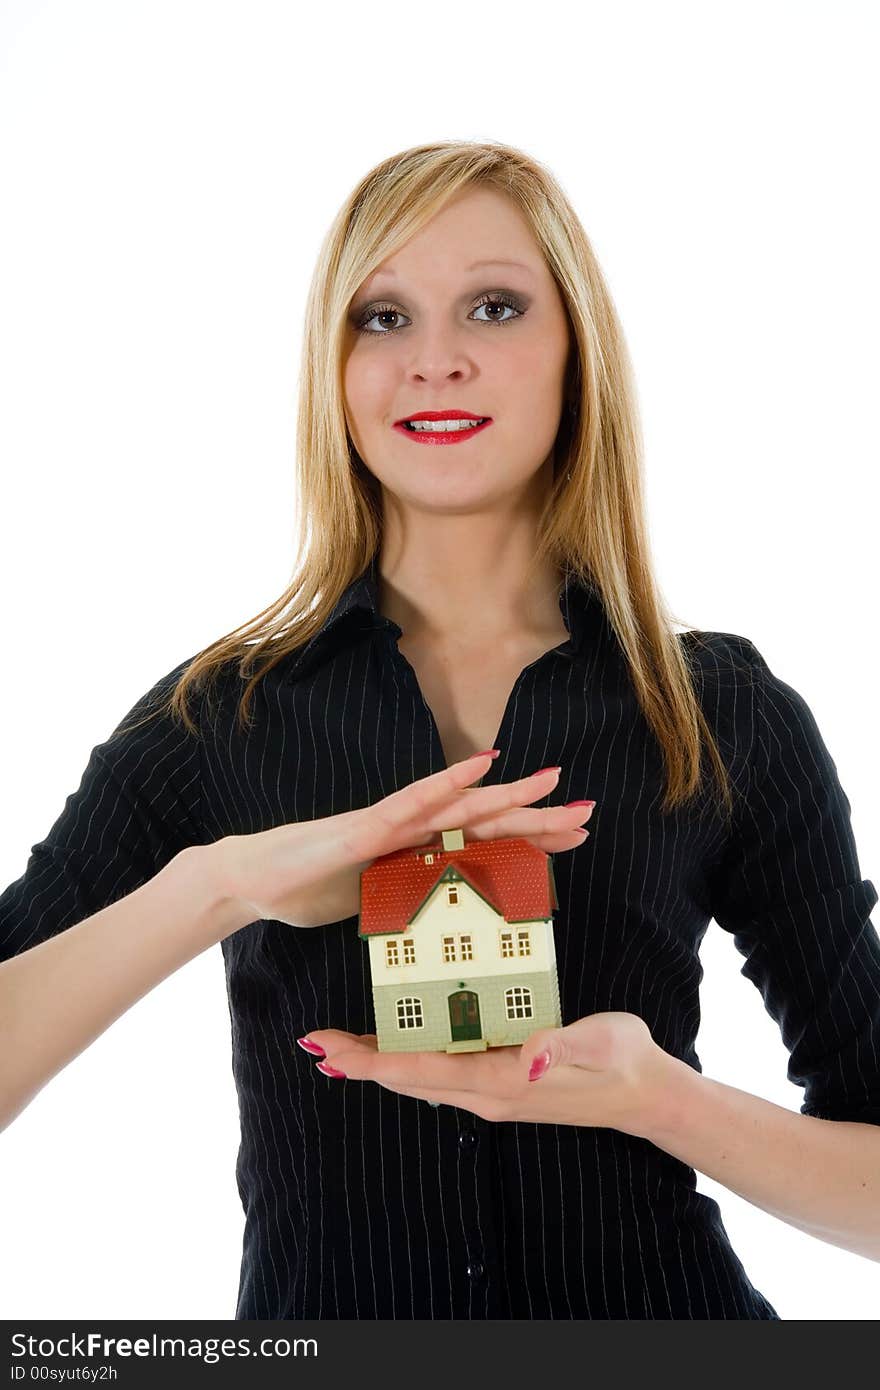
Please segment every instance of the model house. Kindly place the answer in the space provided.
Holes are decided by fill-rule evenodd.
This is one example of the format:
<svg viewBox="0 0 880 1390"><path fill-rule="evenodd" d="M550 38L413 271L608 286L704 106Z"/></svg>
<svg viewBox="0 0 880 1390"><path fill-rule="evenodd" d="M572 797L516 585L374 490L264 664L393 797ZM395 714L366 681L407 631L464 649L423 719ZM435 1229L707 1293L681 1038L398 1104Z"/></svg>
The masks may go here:
<svg viewBox="0 0 880 1390"><path fill-rule="evenodd" d="M557 976L552 914L558 905L551 858L524 838L468 842L460 830L442 831L442 845L411 848L380 857L361 873L359 935L368 942L377 1040L379 1051L470 1051L524 1042L537 1028L562 1026Z"/></svg>

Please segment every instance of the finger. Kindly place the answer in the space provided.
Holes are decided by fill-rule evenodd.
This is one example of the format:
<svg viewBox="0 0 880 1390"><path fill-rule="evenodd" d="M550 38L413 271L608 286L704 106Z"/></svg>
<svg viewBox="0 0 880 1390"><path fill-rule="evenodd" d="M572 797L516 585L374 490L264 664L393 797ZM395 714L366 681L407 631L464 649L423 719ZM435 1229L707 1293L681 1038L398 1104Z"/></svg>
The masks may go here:
<svg viewBox="0 0 880 1390"><path fill-rule="evenodd" d="M305 1035L306 1040L317 1044L324 1050L325 1056L321 1060L332 1061L331 1054L338 1056L344 1048L350 1055L377 1053L379 1047L376 1033L359 1035L337 1029L326 1028L312 1030Z"/></svg>
<svg viewBox="0 0 880 1390"><path fill-rule="evenodd" d="M546 854L553 854L572 850L584 844L590 833L584 829L575 828L569 831L562 831L526 834L518 831L515 836L506 832L502 834L472 835L471 841L499 839L522 838Z"/></svg>
<svg viewBox="0 0 880 1390"><path fill-rule="evenodd" d="M584 844L589 835L589 831L576 829L570 832L559 832L551 834L529 835L522 837L546 854L551 854L559 853L574 849Z"/></svg>
<svg viewBox="0 0 880 1390"><path fill-rule="evenodd" d="M576 805L569 807L561 805L539 808L528 807L514 809L468 821L467 827L474 839L486 840L544 835L553 838L561 837L566 846L582 843L588 832L578 833L578 827L591 817L594 808Z"/></svg>
<svg viewBox="0 0 880 1390"><path fill-rule="evenodd" d="M493 760L490 754L484 753L458 762L438 772L404 787L368 807L368 814L357 817L348 836L348 842L354 849L359 861L382 854L385 842L398 843L417 817L425 818L447 805L467 787L485 774Z"/></svg>
<svg viewBox="0 0 880 1390"><path fill-rule="evenodd" d="M484 814L499 808L522 803L517 799L523 796L528 800L536 800L559 780L555 769L546 769L540 776L489 788L473 788L471 784L485 774L492 759L490 754L482 754L453 764L440 772L414 782L385 798L376 808L387 825L396 830L416 819L430 825L453 803L460 802L462 793L469 792L467 800L475 802L478 796Z"/></svg>
<svg viewBox="0 0 880 1390"><path fill-rule="evenodd" d="M518 808L474 819L467 817L467 829L472 840L485 841L512 838L524 838L547 854L573 849L585 842L590 832L580 824L592 816L594 806L580 805L536 808L532 807ZM425 845L440 844L439 833L426 832Z"/></svg>
<svg viewBox="0 0 880 1390"><path fill-rule="evenodd" d="M456 1090L444 1090L393 1086L387 1083L378 1082L384 1089L397 1094L426 1102L435 1107L442 1105L452 1106L487 1119L497 1118L491 1111L503 1103L490 1096L481 1096L475 1092L464 1092Z"/></svg>
<svg viewBox="0 0 880 1390"><path fill-rule="evenodd" d="M481 833L472 837L485 840L545 834L553 841L560 835L559 848L572 848L584 841L590 832L575 833L580 825L592 815L595 805L579 803L546 807L535 807L528 804L551 791L560 774L553 767L519 781L494 787L467 790L459 796L459 805L451 811L449 807L429 826L429 833L434 834L453 825L473 832L479 828ZM551 774L550 785L545 785L546 773ZM462 796L468 796L468 802L462 803ZM454 815L454 822L449 821L450 814Z"/></svg>
<svg viewBox="0 0 880 1390"><path fill-rule="evenodd" d="M338 1043L335 1048L331 1040L323 1060L345 1072L349 1080L372 1081L390 1088L417 1088L432 1091L453 1090L461 1094L492 1093L502 1085L503 1072L491 1053L454 1055L443 1052L381 1052L352 1047L346 1035L338 1035ZM324 1046L323 1038L332 1039L332 1030L325 1030L315 1038ZM507 1052L508 1048L495 1050Z"/></svg>
<svg viewBox="0 0 880 1390"><path fill-rule="evenodd" d="M417 833L426 834L447 828L451 818L459 828L468 825L472 817L489 815L514 806L520 806L546 795L557 783L559 775L555 768L549 768L536 775L493 787L474 789L469 785L485 774L492 760L490 754L482 754L454 764L439 772L408 785L371 806L368 815L358 819L352 831L351 840L357 839L357 861L381 855L387 842L396 845L418 828Z"/></svg>

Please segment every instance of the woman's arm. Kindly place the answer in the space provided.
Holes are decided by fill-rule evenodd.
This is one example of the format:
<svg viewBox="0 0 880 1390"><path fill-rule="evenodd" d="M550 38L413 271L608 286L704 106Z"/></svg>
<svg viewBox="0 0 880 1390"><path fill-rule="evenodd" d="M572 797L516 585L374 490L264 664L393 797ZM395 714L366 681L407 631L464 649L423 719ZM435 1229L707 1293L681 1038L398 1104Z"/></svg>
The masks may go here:
<svg viewBox="0 0 880 1390"><path fill-rule="evenodd" d="M665 1081L655 1089L654 1112L640 1131L641 1136L776 1217L824 1241L880 1262L880 1126L870 1123L823 1119L795 1112L701 1074L679 1059L664 1053Z"/></svg>
<svg viewBox="0 0 880 1390"><path fill-rule="evenodd" d="M709 877L709 910L746 960L740 972L755 984L789 1051L788 1079L805 1090L801 1114L709 1079L679 1061L669 1114L661 1114L655 1142L764 1209L819 1238L875 1260L880 1259L880 940L869 916L879 899L874 883L862 875L851 820L851 806L841 784L836 765L804 697L773 671L752 642L725 635L746 658L753 677L736 695L748 712L749 775L724 855Z"/></svg>
<svg viewBox="0 0 880 1390"><path fill-rule="evenodd" d="M0 963L0 1131L11 1123L47 1082L100 1035L132 1005L182 965L254 919L242 902L223 897L216 872L217 844L186 847L141 887L64 931Z"/></svg>
<svg viewBox="0 0 880 1390"><path fill-rule="evenodd" d="M504 1046L466 1055L378 1053L375 1035L355 1035L332 1029L311 1030L300 1042L317 1045L326 1075L376 1083L399 1094L461 1108L490 1121L609 1127L643 1138L775 1216L820 1239L880 1262L880 1125L799 1114L709 1078L655 1044L643 1019L623 1011L591 1014L559 1029L538 1029L523 1046Z"/></svg>

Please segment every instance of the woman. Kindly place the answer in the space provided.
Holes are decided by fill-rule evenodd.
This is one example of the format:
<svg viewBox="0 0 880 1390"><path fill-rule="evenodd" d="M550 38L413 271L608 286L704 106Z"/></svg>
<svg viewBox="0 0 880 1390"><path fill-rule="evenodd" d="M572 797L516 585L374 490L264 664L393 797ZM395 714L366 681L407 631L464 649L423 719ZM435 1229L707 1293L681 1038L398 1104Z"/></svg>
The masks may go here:
<svg viewBox="0 0 880 1390"><path fill-rule="evenodd" d="M93 754L78 791L0 904L4 989L21 1060L2 1100L7 1124L47 1079L144 992L209 944L223 942L243 1135L237 1174L246 1219L237 1318L778 1318L731 1249L716 1202L696 1190L694 1165L786 1222L878 1259L880 1225L871 1188L880 1119L880 944L868 918L878 893L860 874L846 799L809 709L744 636L673 631L652 575L641 489L639 432L628 358L612 301L578 218L547 170L506 145L445 142L403 151L371 171L347 199L325 241L308 300L298 432L301 571L276 604L169 673ZM366 946L357 933L359 871L381 853L438 840L449 825L483 840L522 835L555 857L555 941L564 1027L539 1030L522 1046L466 1054L377 1052ZM731 933L791 1052L789 1079L807 1088L800 1116L702 1077L696 1051L700 942L712 916ZM424 417L452 414L483 422L426 433ZM100 961L102 991L69 989ZM62 1027L51 994L62 974L69 993ZM29 1023L14 1003L24 995L38 1003Z"/></svg>

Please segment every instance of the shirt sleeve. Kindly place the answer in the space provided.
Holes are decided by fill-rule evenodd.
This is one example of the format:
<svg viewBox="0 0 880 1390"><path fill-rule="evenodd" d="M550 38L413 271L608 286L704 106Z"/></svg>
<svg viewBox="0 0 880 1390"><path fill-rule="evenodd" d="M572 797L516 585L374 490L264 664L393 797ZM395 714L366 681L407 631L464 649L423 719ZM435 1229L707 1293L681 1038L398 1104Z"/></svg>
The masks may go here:
<svg viewBox="0 0 880 1390"><path fill-rule="evenodd" d="M772 671L749 639L738 638L752 671L752 737L749 773L722 859L711 880L710 911L720 926L732 934L736 948L746 959L740 972L757 986L789 1052L788 1079L805 1090L800 1112L823 1118L880 1124L880 940L869 916L879 898L873 882L862 878L850 818L851 808L814 717L803 697Z"/></svg>
<svg viewBox="0 0 880 1390"><path fill-rule="evenodd" d="M164 701L188 663L184 661L140 698L105 742L94 746L77 790L68 796L63 810L42 840L32 846L24 874L0 893L0 960L5 960L52 937L135 890L152 877L184 847L203 841L200 812L200 755L198 739L163 711L140 723Z"/></svg>

